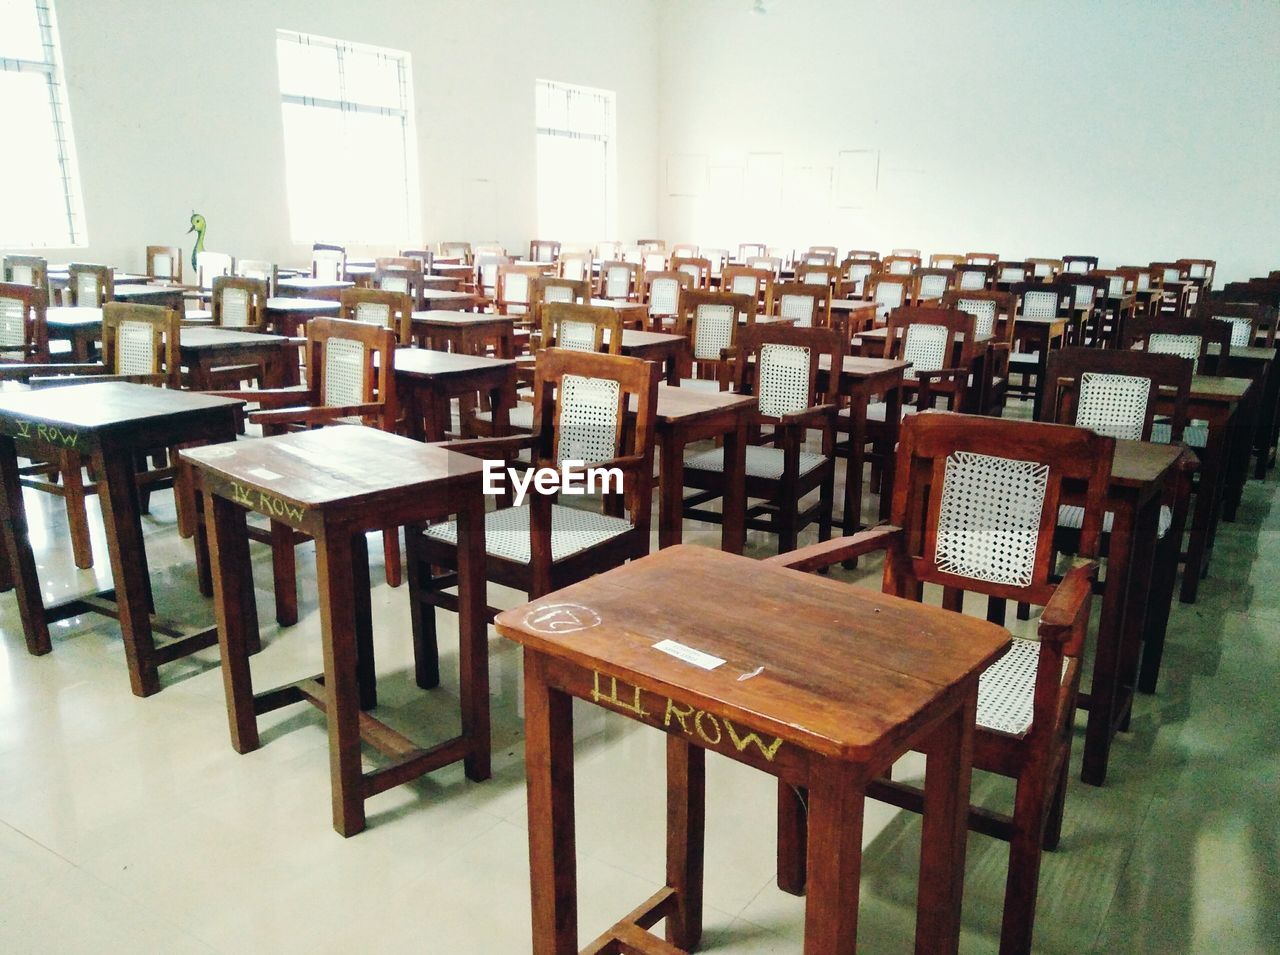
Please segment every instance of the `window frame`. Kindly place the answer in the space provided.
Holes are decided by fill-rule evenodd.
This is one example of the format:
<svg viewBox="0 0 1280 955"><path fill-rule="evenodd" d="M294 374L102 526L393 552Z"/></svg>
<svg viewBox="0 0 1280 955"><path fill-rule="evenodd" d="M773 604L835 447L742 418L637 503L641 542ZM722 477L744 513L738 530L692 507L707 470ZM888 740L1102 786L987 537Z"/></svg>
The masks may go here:
<svg viewBox="0 0 1280 955"><path fill-rule="evenodd" d="M535 164L537 160L537 144L540 137L547 136L571 140L601 142L604 152L604 177L605 185L604 236L556 236L544 235L544 224L539 220L538 229L542 237L571 242L586 241L593 243L616 238L618 214L617 115L617 92L613 90L545 78L538 76L535 80L534 122L535 132ZM582 94L599 97L605 105L605 133L591 133L568 128L567 120L565 127L544 126L538 122L538 104L544 87L562 90L570 94ZM540 208L542 198L535 195L535 201ZM535 185L540 177L535 168Z"/></svg>

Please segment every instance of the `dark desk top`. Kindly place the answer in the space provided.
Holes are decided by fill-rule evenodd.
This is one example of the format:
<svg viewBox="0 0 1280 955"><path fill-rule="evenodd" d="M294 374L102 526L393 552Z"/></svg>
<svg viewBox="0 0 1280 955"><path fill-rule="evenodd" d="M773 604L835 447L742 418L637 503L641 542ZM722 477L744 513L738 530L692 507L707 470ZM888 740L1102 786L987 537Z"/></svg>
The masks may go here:
<svg viewBox="0 0 1280 955"><path fill-rule="evenodd" d="M71 328L91 326L100 326L102 321L102 309L98 307L89 307L53 306L46 310L46 321L49 326L60 328Z"/></svg>
<svg viewBox="0 0 1280 955"><path fill-rule="evenodd" d="M1118 440L1115 445L1115 451L1112 464L1111 484L1123 487L1138 487L1163 481L1167 473L1184 453L1183 446L1138 441Z"/></svg>
<svg viewBox="0 0 1280 955"><path fill-rule="evenodd" d="M283 336L218 327L183 328L180 338L180 348L184 351L189 349L210 350L252 348L267 346L281 346L289 340Z"/></svg>
<svg viewBox="0 0 1280 955"><path fill-rule="evenodd" d="M20 432L15 426L19 420L46 424L88 432L119 428L130 429L152 420L244 404L241 400L121 382L100 382L21 392L0 393L0 429L11 436Z"/></svg>
<svg viewBox="0 0 1280 955"><path fill-rule="evenodd" d="M514 374L516 364L514 360L488 358L483 356L473 356L421 348L399 347L395 353L395 370L398 377L429 378L480 371L494 371L505 369Z"/></svg>
<svg viewBox="0 0 1280 955"><path fill-rule="evenodd" d="M1007 631L986 621L891 597L867 589L703 547L675 546L498 615L498 632L517 642L652 692L671 693L685 702L825 755L851 760L873 760L890 756L927 720L936 717L958 683L977 675L1010 645ZM654 645L667 639L726 661L709 671L656 649Z"/></svg>
<svg viewBox="0 0 1280 955"><path fill-rule="evenodd" d="M283 278L278 281L277 287L311 291L316 290L339 290L354 287L354 283L349 281L322 279L309 276L300 276L287 279Z"/></svg>
<svg viewBox="0 0 1280 955"><path fill-rule="evenodd" d="M417 324L443 326L455 326L462 327L474 325L504 322L514 324L515 316L490 313L480 313L441 309L428 309L412 312L412 321Z"/></svg>
<svg viewBox="0 0 1280 955"><path fill-rule="evenodd" d="M1232 377L1193 375L1191 389L1191 400L1218 402L1232 402L1241 400L1247 393L1253 383L1253 379Z"/></svg>
<svg viewBox="0 0 1280 955"><path fill-rule="evenodd" d="M685 424L700 418L711 417L726 410L748 410L756 406L756 397L732 393L658 384L656 414L661 424Z"/></svg>
<svg viewBox="0 0 1280 955"><path fill-rule="evenodd" d="M317 314L321 312L331 312L336 314L340 309L340 303L334 300L288 297L271 297L266 300L264 306L267 311L288 312L295 312L311 314Z"/></svg>

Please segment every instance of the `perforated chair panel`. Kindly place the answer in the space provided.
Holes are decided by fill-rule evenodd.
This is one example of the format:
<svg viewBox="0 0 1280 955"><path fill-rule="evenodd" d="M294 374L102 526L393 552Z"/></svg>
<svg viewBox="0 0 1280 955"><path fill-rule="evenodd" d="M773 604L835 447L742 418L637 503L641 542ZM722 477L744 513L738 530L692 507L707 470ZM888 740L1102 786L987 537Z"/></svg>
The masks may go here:
<svg viewBox="0 0 1280 955"><path fill-rule="evenodd" d="M11 268L12 281L16 284L34 285L34 268L24 265L16 265Z"/></svg>
<svg viewBox="0 0 1280 955"><path fill-rule="evenodd" d="M985 287L986 277L982 273L971 271L965 271L960 274L959 281L959 288L963 290L980 290Z"/></svg>
<svg viewBox="0 0 1280 955"><path fill-rule="evenodd" d="M828 284L828 279L826 274L821 272L807 272L802 281L806 284L823 285Z"/></svg>
<svg viewBox="0 0 1280 955"><path fill-rule="evenodd" d="M0 297L0 348L23 348L26 342L25 329L25 310L24 303L21 299Z"/></svg>
<svg viewBox="0 0 1280 955"><path fill-rule="evenodd" d="M1025 274L1024 268L1016 267L1003 267L999 274L999 281L1004 282L1018 282L1023 281Z"/></svg>
<svg viewBox="0 0 1280 955"><path fill-rule="evenodd" d="M328 281L337 281L341 279L342 265L343 260L341 256L317 251L313 256L313 269L316 278Z"/></svg>
<svg viewBox="0 0 1280 955"><path fill-rule="evenodd" d="M1085 285L1076 285L1075 306L1077 310L1086 310L1093 307L1096 290L1093 286Z"/></svg>
<svg viewBox="0 0 1280 955"><path fill-rule="evenodd" d="M1201 449L1207 448L1208 426L1205 422L1192 421L1184 427L1183 436L1183 442L1192 448ZM1153 443L1168 444L1172 439L1172 427L1170 423L1157 421L1153 423L1151 439Z"/></svg>
<svg viewBox="0 0 1280 955"><path fill-rule="evenodd" d="M699 304L695 314L695 332L693 346L693 357L698 360L720 360L723 350L729 347L732 341L733 329L736 322L736 314L733 306L724 304Z"/></svg>
<svg viewBox="0 0 1280 955"><path fill-rule="evenodd" d="M980 675L976 721L979 726L1014 736L1024 735L1032 724L1035 680L1039 658L1040 646L1038 642L1015 637L1009 650Z"/></svg>
<svg viewBox="0 0 1280 955"><path fill-rule="evenodd" d="M1147 350L1152 353L1176 355L1193 361L1193 372L1198 373L1198 364L1202 342L1201 336L1195 335L1190 335L1163 333L1150 333L1147 340Z"/></svg>
<svg viewBox="0 0 1280 955"><path fill-rule="evenodd" d="M1145 291L1150 289L1150 282L1151 280L1150 273L1146 272L1139 272L1137 275L1136 285L1137 289Z"/></svg>
<svg viewBox="0 0 1280 955"><path fill-rule="evenodd" d="M221 317L223 326L234 327L244 327L249 325L249 294L246 290L239 288L225 288L222 292Z"/></svg>
<svg viewBox="0 0 1280 955"><path fill-rule="evenodd" d="M617 455L618 430L621 389L620 383L615 380L565 374L562 378L557 398L559 405L559 429L556 456L557 463L568 461L581 461L589 464L614 459Z"/></svg>
<svg viewBox="0 0 1280 955"><path fill-rule="evenodd" d="M144 322L124 321L118 326L116 339L117 365L117 373L127 375L143 375L154 374L159 370L156 352L153 341L153 326Z"/></svg>
<svg viewBox="0 0 1280 955"><path fill-rule="evenodd" d="M1059 296L1056 292L1042 291L1029 291L1023 296L1022 305L1022 315L1027 318L1053 318L1057 316L1059 305Z"/></svg>
<svg viewBox="0 0 1280 955"><path fill-rule="evenodd" d="M757 280L754 276L742 275L735 275L732 281L730 291L735 294L745 294L755 297L758 293L758 284Z"/></svg>
<svg viewBox="0 0 1280 955"><path fill-rule="evenodd" d="M364 302L358 302L354 311L355 320L365 323L376 325L386 328L391 327L392 315L391 308L387 303Z"/></svg>
<svg viewBox="0 0 1280 955"><path fill-rule="evenodd" d="M700 283L702 271L699 267L691 265L682 265L678 270L682 273L690 276L695 286Z"/></svg>
<svg viewBox="0 0 1280 955"><path fill-rule="evenodd" d="M325 406L337 406L359 404L365 402L365 348L361 342L343 338L328 338L324 344L324 360L322 401Z"/></svg>
<svg viewBox="0 0 1280 955"><path fill-rule="evenodd" d="M384 290L404 294L408 294L409 290L409 280L401 276L383 276L380 283L380 288Z"/></svg>
<svg viewBox="0 0 1280 955"><path fill-rule="evenodd" d="M945 293L947 285L947 278L944 276L932 275L922 276L920 287L920 294L922 298L939 298Z"/></svg>
<svg viewBox="0 0 1280 955"><path fill-rule="evenodd" d="M907 326L904 335L902 359L913 364L903 373L907 378L916 379L920 371L936 371L944 367L951 342L951 331L947 326L911 323Z"/></svg>
<svg viewBox="0 0 1280 955"><path fill-rule="evenodd" d="M152 264L152 274L157 277L172 277L173 271L173 266L171 256L158 254L153 257Z"/></svg>
<svg viewBox="0 0 1280 955"><path fill-rule="evenodd" d="M579 259L571 259L565 261L562 270L563 277L572 280L579 281L583 279L586 273L586 266L584 261Z"/></svg>
<svg viewBox="0 0 1280 955"><path fill-rule="evenodd" d="M1088 262L1081 260L1074 260L1066 263L1066 271L1073 273L1084 273L1088 271Z"/></svg>
<svg viewBox="0 0 1280 955"><path fill-rule="evenodd" d="M1081 376L1075 424L1118 439L1141 441L1146 409L1152 383L1147 377L1085 372Z"/></svg>
<svg viewBox="0 0 1280 955"><path fill-rule="evenodd" d="M781 317L795 320L797 327L810 327L814 324L813 320L816 300L810 296L789 294L785 294L780 297L779 304L779 312Z"/></svg>
<svg viewBox="0 0 1280 955"><path fill-rule="evenodd" d="M758 359L758 402L760 412L767 416L778 417L807 408L809 404L809 373L810 350L805 346L768 343L761 346Z"/></svg>
<svg viewBox="0 0 1280 955"><path fill-rule="evenodd" d="M504 274L503 289L503 298L508 303L527 303L529 298L529 276L522 273Z"/></svg>
<svg viewBox="0 0 1280 955"><path fill-rule="evenodd" d="M607 297L616 298L626 297L630 293L631 271L623 268L615 267L609 269L606 276L605 291Z"/></svg>
<svg viewBox="0 0 1280 955"><path fill-rule="evenodd" d="M77 305L81 307L97 307L101 305L98 281L95 275L90 273L78 273L77 278Z"/></svg>
<svg viewBox="0 0 1280 955"><path fill-rule="evenodd" d="M1124 295L1125 280L1123 276L1108 276L1108 297L1113 298L1120 298Z"/></svg>
<svg viewBox="0 0 1280 955"><path fill-rule="evenodd" d="M672 315L676 313L680 285L678 281L672 278L661 278L653 280L650 286L650 300L649 311L651 315Z"/></svg>
<svg viewBox="0 0 1280 955"><path fill-rule="evenodd" d="M902 275L910 274L913 265L908 261L903 261L894 261L890 263L889 274Z"/></svg>
<svg viewBox="0 0 1280 955"><path fill-rule="evenodd" d="M956 450L947 458L938 519L935 561L940 571L989 582L1024 587L1033 583L1035 558L1049 472L1047 465Z"/></svg>
<svg viewBox="0 0 1280 955"><path fill-rule="evenodd" d="M580 321L562 320L558 327L555 346L572 350L591 352L595 350L595 337L596 327L593 323Z"/></svg>
<svg viewBox="0 0 1280 955"><path fill-rule="evenodd" d="M966 299L962 298L957 300L957 308L975 317L975 335L992 335L994 329L997 307L994 301L983 299Z"/></svg>
<svg viewBox="0 0 1280 955"><path fill-rule="evenodd" d="M573 289L563 286L550 286L544 289L543 296L543 302L574 302L574 297Z"/></svg>
<svg viewBox="0 0 1280 955"><path fill-rule="evenodd" d="M1233 347L1252 346L1253 328L1251 323L1248 319L1238 316L1222 316L1214 315L1213 320L1231 324L1231 334L1230 343Z"/></svg>

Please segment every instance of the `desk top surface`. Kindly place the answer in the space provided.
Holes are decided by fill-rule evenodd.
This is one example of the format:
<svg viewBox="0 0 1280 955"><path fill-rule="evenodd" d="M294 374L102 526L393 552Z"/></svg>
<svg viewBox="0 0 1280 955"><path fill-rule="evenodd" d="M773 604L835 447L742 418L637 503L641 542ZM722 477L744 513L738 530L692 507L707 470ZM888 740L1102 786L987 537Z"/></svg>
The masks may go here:
<svg viewBox="0 0 1280 955"><path fill-rule="evenodd" d="M243 404L241 400L122 382L100 382L0 394L0 419L7 422L20 419L90 431L121 425L133 425L153 419Z"/></svg>
<svg viewBox="0 0 1280 955"><path fill-rule="evenodd" d="M446 352L423 348L399 347L395 353L395 370L397 374L412 377L431 377L450 374L461 374L479 371L495 371L505 369L514 374L516 364L514 360L500 359Z"/></svg>
<svg viewBox="0 0 1280 955"><path fill-rule="evenodd" d="M50 306L46 312L46 321L49 326L63 328L80 327L100 325L102 320L102 308L96 307Z"/></svg>
<svg viewBox="0 0 1280 955"><path fill-rule="evenodd" d="M278 287L311 290L326 289L324 290L343 289L354 287L354 282L349 281L325 279L308 276L299 276L295 277L278 279Z"/></svg>
<svg viewBox="0 0 1280 955"><path fill-rule="evenodd" d="M428 325L453 326L466 326L499 323L514 324L515 316L492 313L481 313L442 309L429 309L412 312L412 322Z"/></svg>
<svg viewBox="0 0 1280 955"><path fill-rule="evenodd" d="M313 314L324 312L337 313L341 308L340 302L333 300L290 297L271 297L265 300L264 306L267 311L294 312Z"/></svg>
<svg viewBox="0 0 1280 955"><path fill-rule="evenodd" d="M846 759L874 759L889 754L936 711L933 707L961 682L981 672L1009 646L1008 632L986 621L887 596L871 590L703 547L675 546L498 615L498 632L531 648L698 707L826 755ZM654 648L666 639L726 661L709 671Z"/></svg>
<svg viewBox="0 0 1280 955"><path fill-rule="evenodd" d="M289 341L284 336L220 327L198 327L196 328L184 328L180 336L180 348L184 350L194 348L203 349L234 348L269 346L280 346Z"/></svg>
<svg viewBox="0 0 1280 955"><path fill-rule="evenodd" d="M1138 441L1118 440L1115 445L1111 476L1112 485L1124 487L1137 487L1163 481L1170 468L1174 466L1184 453L1183 446Z"/></svg>

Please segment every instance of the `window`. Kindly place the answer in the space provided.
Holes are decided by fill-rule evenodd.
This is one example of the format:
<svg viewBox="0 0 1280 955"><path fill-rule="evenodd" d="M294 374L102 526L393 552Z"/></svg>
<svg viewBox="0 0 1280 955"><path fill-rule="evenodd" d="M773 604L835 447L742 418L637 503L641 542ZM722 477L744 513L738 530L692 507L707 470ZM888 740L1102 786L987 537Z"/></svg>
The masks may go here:
<svg viewBox="0 0 1280 955"><path fill-rule="evenodd" d="M537 189L539 238L586 244L615 238L616 206L615 92L537 79L535 89L535 117L537 132Z"/></svg>
<svg viewBox="0 0 1280 955"><path fill-rule="evenodd" d="M297 242L331 241L408 246L418 242L420 231L416 145L413 117L411 63L409 53L286 31L277 31L277 50L285 145L286 179L292 237Z"/></svg>
<svg viewBox="0 0 1280 955"><path fill-rule="evenodd" d="M4 186L3 213L0 217L0 246L12 248L71 247L87 244L69 111L65 100L57 31L51 0L0 0L0 96L5 130L0 148L0 182Z"/></svg>

